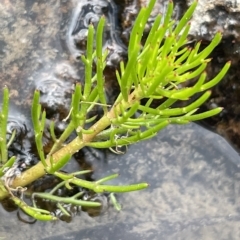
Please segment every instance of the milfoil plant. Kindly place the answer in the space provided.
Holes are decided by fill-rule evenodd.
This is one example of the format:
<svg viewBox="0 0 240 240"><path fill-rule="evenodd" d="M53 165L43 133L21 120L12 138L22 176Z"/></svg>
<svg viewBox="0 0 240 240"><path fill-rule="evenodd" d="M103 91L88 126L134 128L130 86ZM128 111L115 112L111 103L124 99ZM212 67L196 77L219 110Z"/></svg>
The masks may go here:
<svg viewBox="0 0 240 240"><path fill-rule="evenodd" d="M6 131L8 108L8 89L4 87L4 92L2 110L0 114L0 143L2 167L0 169L1 180L0 185L0 200L9 197L25 212L37 220L54 220L58 218L47 210L38 208L34 200L37 196L57 203L57 207L65 214L70 214L61 204L66 203L73 205L97 207L102 203L81 200L82 191L71 197L60 197L55 194L56 190L63 186L67 187L76 186L86 188L97 193L111 193L112 202L119 208L113 193L134 191L146 188L148 184L144 182L126 186L113 186L104 183L118 176L114 174L93 182L81 179L77 176L90 171L82 171L74 173L64 173L59 170L70 160L72 155L84 147L103 148L118 148L151 138L170 124L183 124L213 116L221 112L222 108L217 108L201 113L196 113L198 109L211 95L211 91L208 90L219 82L227 72L231 62L227 62L220 72L212 80L207 80L206 66L211 60L208 56L221 40L221 33L218 32L207 47L200 52L200 42L196 43L195 48L189 48L187 36L191 25L189 21L197 5L197 0L193 1L190 7L178 23L172 20L173 2L169 1L166 14L157 16L145 41L142 40L145 27L154 6L156 0L151 0L147 7L141 9L131 32L128 48L128 63L122 61L116 74L119 86L120 92L113 105L108 105L104 89L104 77L103 72L106 65L106 59L108 55L108 50L102 50L102 39L105 21L104 15L100 20L96 29L90 23L88 31L86 55L81 57L85 67L85 85L77 83L74 90L68 118L69 122L65 130L58 139L54 132L54 122L50 127L50 132L54 143L49 153L45 153L43 149L43 132L45 128L46 113L39 103L40 93L36 89L32 105L32 120L35 133L35 139L40 162L24 172L19 176L14 175L15 158L8 159L7 149L14 137L10 138L10 143L6 143ZM23 200L25 187L46 174L51 174L63 180L53 189L47 193L34 193L32 197L33 202L32 206L26 204ZM103 111L102 117L98 120L94 117L88 118L89 113L95 106L100 106ZM194 99L190 104L184 107L173 107L176 102L184 100L191 100L192 95ZM65 142L75 131L76 138L69 143ZM157 99L158 106L152 107L152 103ZM92 70L94 64L97 71Z"/></svg>

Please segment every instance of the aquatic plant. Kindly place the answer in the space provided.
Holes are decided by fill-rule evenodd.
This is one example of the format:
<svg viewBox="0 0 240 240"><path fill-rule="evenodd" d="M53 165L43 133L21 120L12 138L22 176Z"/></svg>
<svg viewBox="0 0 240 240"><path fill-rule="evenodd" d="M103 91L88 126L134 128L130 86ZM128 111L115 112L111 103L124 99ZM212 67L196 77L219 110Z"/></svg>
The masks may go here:
<svg viewBox="0 0 240 240"><path fill-rule="evenodd" d="M6 125L8 109L8 89L4 88L3 106L0 115L1 121L0 144L2 165L0 172L2 179L0 185L0 199L10 196L15 203L24 211L35 219L44 220L53 220L57 218L48 211L38 208L35 202L35 197L41 198L56 202L59 209L65 214L70 214L60 203L67 203L82 206L99 206L100 203L80 200L83 192L78 193L71 197L60 197L54 194L62 185L68 187L77 186L89 189L94 192L100 193L107 192L111 193L132 191L146 188L149 184L141 183L125 186L113 186L102 184L118 175L115 174L94 182L83 180L76 176L89 172L83 171L75 173L64 173L59 170L70 160L72 155L85 146L97 148L116 148L115 152L119 153L119 147L135 143L153 137L162 129L171 124L186 124L190 122L213 116L221 112L222 108L217 108L201 113L197 113L198 108L210 97L211 93L208 89L217 84L227 72L231 62L227 62L217 76L210 80L206 80L207 74L205 70L211 59L207 58L221 40L221 32L217 33L209 45L200 52L200 41L192 48L188 47L188 33L191 25L189 21L197 5L197 0L195 0L178 23L171 19L173 11L173 2L169 0L169 4L165 14L157 16L145 41L143 41L144 29L156 1L151 0L146 8L142 8L134 24L129 41L127 63L121 61L119 69L116 74L120 89L120 93L113 105L108 105L104 90L104 77L103 72L106 65L106 59L108 55L108 50L102 50L102 38L105 21L104 15L100 20L96 32L92 24L89 25L87 43L86 55L81 57L85 67L85 82L84 86L79 83L75 86L68 118L69 122L65 130L58 139L54 131L54 122L50 127L50 131L54 144L46 156L43 149L43 132L45 128L46 113L39 103L40 94L38 90L35 91L32 105L32 118L37 149L40 159L39 163L17 176L14 166L14 157L7 161ZM22 199L26 186L46 174L51 174L63 180L53 190L47 193L34 193L32 197L33 206L28 206ZM95 106L101 106L104 115L98 120L94 117L88 118L88 114ZM195 98L186 107L174 107L175 102L189 100L193 96ZM74 131L78 136L69 143L65 142ZM118 209L116 199L111 194L112 201ZM152 103L156 100L160 104L152 108ZM96 67L96 72L92 71L94 63Z"/></svg>

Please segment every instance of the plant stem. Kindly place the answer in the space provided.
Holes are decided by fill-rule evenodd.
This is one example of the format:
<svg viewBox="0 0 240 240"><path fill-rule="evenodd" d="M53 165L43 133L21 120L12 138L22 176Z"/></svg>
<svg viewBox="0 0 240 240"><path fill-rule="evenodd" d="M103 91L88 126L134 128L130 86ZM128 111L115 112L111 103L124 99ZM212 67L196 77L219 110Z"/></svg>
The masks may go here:
<svg viewBox="0 0 240 240"><path fill-rule="evenodd" d="M61 159L68 154L72 155L77 152L93 140L95 136L111 125L111 121L116 118L120 114L123 109L127 109L137 102L136 95L138 95L133 93L129 95L128 101L120 100L114 104L110 111L106 114L97 122L89 129L91 133L82 135L83 138L77 137L71 142L65 146L60 149L52 155L52 159L50 161L50 156L46 158L46 163L49 167L51 165L51 161L56 163ZM45 168L41 161L31 168L22 173L21 176L15 178L11 186L13 188L21 186L23 187L44 176L46 172ZM9 194L0 182L0 200L5 198Z"/></svg>
<svg viewBox="0 0 240 240"><path fill-rule="evenodd" d="M75 153L81 149L88 143L100 132L108 127L111 123L110 119L114 118L115 114L113 110L112 109L109 113L104 116L96 123L91 127L91 130L93 130L93 134L83 134L81 140L78 136L71 142L62 148L52 155L52 158L53 162L56 162L67 154L71 155ZM45 168L41 161L39 163L34 166L21 174L21 176L15 178L13 182L11 187L15 188L19 186L25 186L31 183L46 174ZM5 198L8 194L7 190L3 187L3 183L2 185L0 181L0 200ZM46 160L46 164L49 165L51 164L49 156Z"/></svg>

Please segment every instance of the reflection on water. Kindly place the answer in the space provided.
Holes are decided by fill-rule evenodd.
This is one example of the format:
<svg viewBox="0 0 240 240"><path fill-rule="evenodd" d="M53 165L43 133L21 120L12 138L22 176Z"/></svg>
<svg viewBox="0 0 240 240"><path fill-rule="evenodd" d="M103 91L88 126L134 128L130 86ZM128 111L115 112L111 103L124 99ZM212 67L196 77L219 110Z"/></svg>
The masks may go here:
<svg viewBox="0 0 240 240"><path fill-rule="evenodd" d="M184 126L170 126L153 139L131 146L125 155L118 156L109 154L105 163L96 162L96 168L95 177L98 178L113 172L119 172L120 176L116 183L127 183L145 181L150 182L150 187L143 191L118 195L118 199L122 206L122 212L117 212L111 207L101 216L92 218L82 211L69 225L63 222L49 223L38 222L33 225L22 224L10 213L1 210L0 227L0 233L8 239L13 238L17 235L19 239L106 239L159 239L159 235L164 239L239 239L240 235L238 229L240 222L240 210L239 206L240 198L240 159L238 155L221 137L194 124Z"/></svg>
<svg viewBox="0 0 240 240"><path fill-rule="evenodd" d="M67 43L71 54L75 59L79 59L80 55L84 53L86 48L87 39L88 25L91 23L96 27L99 20L104 14L106 20L103 43L103 48L108 49L109 53L107 60L107 66L111 66L116 67L126 54L127 47L123 43L120 37L120 29L118 15L119 11L114 2L114 1L99 0L95 1L82 0L77 2L76 6L75 6L67 36Z"/></svg>
<svg viewBox="0 0 240 240"><path fill-rule="evenodd" d="M0 238L13 239L139 239L240 239L239 229L240 217L239 213L240 191L240 158L232 148L219 136L193 124L188 126L170 126L153 139L130 147L126 155L119 156L108 154L106 161L90 161L96 171L93 177L97 179L117 171L122 176L113 183L126 183L145 181L150 183L149 189L140 192L118 195L118 200L123 206L122 212L116 212L111 206L103 215L93 218L83 211L67 226L65 222L48 223L38 222L33 225L28 225L18 221L15 212L6 212L1 206L0 211ZM53 1L5 0L0 2L0 87L9 86L12 101L16 108L12 108L11 116L17 115L12 124L18 124L20 129L25 125L27 134L31 134L31 126L26 117L29 113L32 94L34 88L39 88L42 94L42 104L54 111L49 118L57 116L60 120L65 117L73 82L78 81L83 82L83 70L81 64L74 59L72 49L68 49L70 41L74 41L78 33L71 34L71 26L81 32L79 5L86 3L92 12L102 14L105 5L111 7L107 14L109 21L113 21L113 4L106 1L97 1L95 7L87 1ZM121 55L125 45L119 43L112 25L107 28L106 36L111 40L110 44L118 46L114 52ZM74 8L73 14L80 22L73 23L74 18L70 17ZM24 145L27 150L31 148L29 141Z"/></svg>
<svg viewBox="0 0 240 240"><path fill-rule="evenodd" d="M69 3L62 3L59 1L23 1L19 0L13 1L5 0L0 2L0 41L3 48L1 49L0 74L0 87L7 85L11 92L11 97L15 104L23 106L26 105L28 106L30 101L35 73L41 71L42 68L51 69L57 60L67 58L66 52L64 51L61 43L67 23L66 15L71 14Z"/></svg>

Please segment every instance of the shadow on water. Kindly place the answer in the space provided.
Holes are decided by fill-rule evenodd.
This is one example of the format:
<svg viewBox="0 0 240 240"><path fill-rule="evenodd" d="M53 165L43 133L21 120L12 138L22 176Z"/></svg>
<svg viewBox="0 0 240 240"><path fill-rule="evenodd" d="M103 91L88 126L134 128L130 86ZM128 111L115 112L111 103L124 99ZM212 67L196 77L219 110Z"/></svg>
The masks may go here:
<svg viewBox="0 0 240 240"><path fill-rule="evenodd" d="M52 223L37 222L33 225L25 224L17 219L15 209L4 210L0 207L0 238L9 239L130 239L240 239L239 229L240 217L239 207L240 197L240 159L238 155L223 138L194 124L186 126L170 126L153 139L131 146L125 155L118 156L108 153L104 161L91 160L91 167L95 170L92 177L97 179L115 172L120 173L120 178L113 180L115 184L125 184L146 181L151 185L147 190L116 196L123 207L121 212L117 212L111 205L100 216L90 217L88 213L81 211L73 219L70 224L60 221ZM29 112L33 90L37 87L41 92L41 101L44 108L48 109L48 118L54 118L60 121L68 114L72 85L76 82L83 82L83 69L77 58L81 52L81 48L84 44L84 38L79 40L79 32L86 30L86 18L82 19L82 13L78 11L85 6L84 11L89 11L91 19L95 19L104 13L112 24L106 30L104 45L112 51L108 63L108 69L112 69L114 64L125 57L125 46L118 36L121 31L120 26L114 33L116 21L113 15L118 13L114 4L106 1L97 1L95 5L87 1L37 1L5 0L0 3L0 84L1 88L5 85L9 86L12 103L9 120L9 127L18 126L26 131L26 140L22 152L34 154L31 144L32 136L32 129L29 119ZM114 95L113 90L109 86L109 95Z"/></svg>

